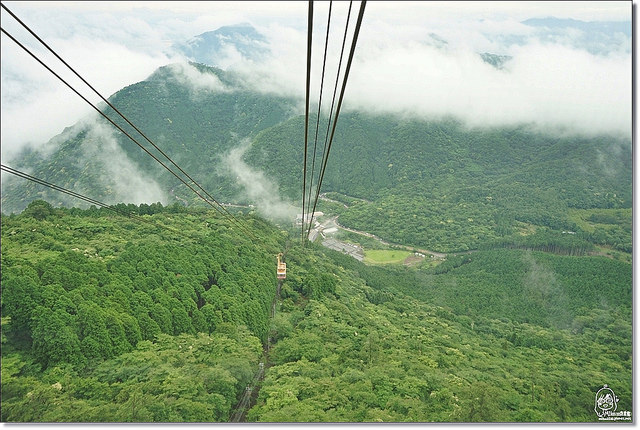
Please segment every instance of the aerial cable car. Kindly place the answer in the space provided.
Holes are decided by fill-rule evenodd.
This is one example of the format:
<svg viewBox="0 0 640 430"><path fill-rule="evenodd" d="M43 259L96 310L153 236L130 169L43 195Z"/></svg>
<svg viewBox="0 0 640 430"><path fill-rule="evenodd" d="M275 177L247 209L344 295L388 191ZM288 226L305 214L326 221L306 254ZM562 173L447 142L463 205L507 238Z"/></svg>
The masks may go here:
<svg viewBox="0 0 640 430"><path fill-rule="evenodd" d="M277 269L277 279L285 279L286 277L286 263L280 261L282 260L280 259L283 254L279 253L277 257L278 258Z"/></svg>

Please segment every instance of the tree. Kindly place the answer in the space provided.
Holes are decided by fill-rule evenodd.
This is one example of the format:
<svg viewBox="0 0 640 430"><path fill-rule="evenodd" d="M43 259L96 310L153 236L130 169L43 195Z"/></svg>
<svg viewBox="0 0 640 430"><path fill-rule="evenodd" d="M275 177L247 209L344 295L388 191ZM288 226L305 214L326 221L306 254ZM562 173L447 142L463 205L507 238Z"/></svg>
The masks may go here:
<svg viewBox="0 0 640 430"><path fill-rule="evenodd" d="M53 311L42 306L37 306L33 313L33 326L32 333L33 343L32 348L35 358L46 368L59 363L69 363L73 365L79 365L85 362L85 358L82 353L79 339L75 332L71 316L60 309Z"/></svg>
<svg viewBox="0 0 640 430"><path fill-rule="evenodd" d="M85 302L80 305L78 310L77 321L78 331L80 336L83 354L90 360L97 359L108 358L113 355L113 346L109 331L106 324L105 312L96 304L92 302Z"/></svg>
<svg viewBox="0 0 640 430"><path fill-rule="evenodd" d="M207 322L205 317L199 309L196 309L191 312L191 320L193 329L195 333L208 333L209 331Z"/></svg>
<svg viewBox="0 0 640 430"><path fill-rule="evenodd" d="M194 334L195 332L191 324L191 320L188 315L184 308L180 307L176 307L171 310L171 314L173 326L173 334L177 335L183 333Z"/></svg>
<svg viewBox="0 0 640 430"><path fill-rule="evenodd" d="M305 331L296 333L290 337L278 342L273 351L274 361L278 363L283 363L295 361L305 358L310 361L319 361L326 354L323 341L318 335L312 332Z"/></svg>
<svg viewBox="0 0 640 430"><path fill-rule="evenodd" d="M145 310L139 310L135 315L140 329L140 333L142 340L152 340L159 334L163 332L158 325L149 315Z"/></svg>
<svg viewBox="0 0 640 430"><path fill-rule="evenodd" d="M496 387L483 382L476 382L466 389L464 396L464 406L460 412L461 414L457 421L468 422L498 422L503 421L500 412L501 409L498 400L501 393Z"/></svg>
<svg viewBox="0 0 640 430"><path fill-rule="evenodd" d="M54 210L50 203L42 200L33 200L22 213L25 216L29 216L37 220L41 221L54 214Z"/></svg>
<svg viewBox="0 0 640 430"><path fill-rule="evenodd" d="M138 342L142 340L142 336L140 328L137 319L130 315L126 314L120 314L120 319L121 319L126 338L129 344L134 348L137 346Z"/></svg>
<svg viewBox="0 0 640 430"><path fill-rule="evenodd" d="M212 304L205 304L200 310L205 320L208 334L213 333L216 329L223 321L221 312L217 310Z"/></svg>
<svg viewBox="0 0 640 430"><path fill-rule="evenodd" d="M16 266L12 267L6 267L2 272L2 316L10 316L12 321L11 330L20 335L28 335L32 312L38 302L40 302L39 279L36 270L29 266Z"/></svg>
<svg viewBox="0 0 640 430"><path fill-rule="evenodd" d="M111 343L111 351L113 357L132 350L132 346L127 339L124 327L119 314L110 309L106 311L105 319L105 323Z"/></svg>
<svg viewBox="0 0 640 430"><path fill-rule="evenodd" d="M173 333L172 314L170 311L159 303L154 303L149 312L151 317L158 325L163 333L167 333L169 334Z"/></svg>

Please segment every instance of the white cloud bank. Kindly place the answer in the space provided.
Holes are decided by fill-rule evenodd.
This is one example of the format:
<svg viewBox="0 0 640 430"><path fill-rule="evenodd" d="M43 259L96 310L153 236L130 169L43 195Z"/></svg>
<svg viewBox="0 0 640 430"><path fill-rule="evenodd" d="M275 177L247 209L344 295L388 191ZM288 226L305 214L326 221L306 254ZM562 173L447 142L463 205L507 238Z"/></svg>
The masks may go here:
<svg viewBox="0 0 640 430"><path fill-rule="evenodd" d="M474 126L492 126L530 124L545 130L585 134L601 133L631 136L632 106L632 61L629 38L622 34L614 35L621 41L603 54L594 54L585 46L581 46L583 34L570 28L561 36L546 41L544 31L519 22L528 16L525 12L515 13L520 2L498 2L492 17L483 1L476 6L462 2L423 2L432 5L432 13L426 13L427 7L419 8L413 17L402 6L416 6L402 2L394 9L386 2L370 2L367 7L345 95L344 108L433 118L455 116ZM236 64L235 68L247 74L256 89L303 96L306 74L306 31L272 26L259 29L272 41L273 58L262 67L251 64ZM324 92L326 107L333 89L339 54L346 11L346 3L333 21ZM322 62L324 27L314 31L312 100L317 101ZM480 54L485 52L511 57L500 70L483 61ZM581 17L585 11L574 2L575 17ZM457 11L454 4L468 5L471 10ZM407 18L407 25L398 25L399 17ZM525 11L538 6L523 2ZM548 16L554 13L553 1L549 3ZM562 12L567 13L566 4L558 3ZM601 12L607 5L594 4ZM352 37L347 37L347 51ZM351 17L358 12L355 6ZM628 18L631 10L627 3Z"/></svg>
<svg viewBox="0 0 640 430"><path fill-rule="evenodd" d="M96 163L101 166L104 172L99 179L100 184L110 192L106 199L106 204L115 204L121 202L138 204L143 203L151 204L159 202L167 205L167 197L155 180L148 175L142 172L138 165L129 158L120 146L115 136L115 129L109 125L87 119L82 126L88 133L82 143L82 156L92 163ZM85 163L79 160L80 165Z"/></svg>
<svg viewBox="0 0 640 430"><path fill-rule="evenodd" d="M169 67L173 74L173 76L179 84L189 88L192 97L198 97L207 94L227 92L232 90L226 87L215 74L209 73L201 73L197 68L190 64L183 62L178 63L172 63Z"/></svg>
<svg viewBox="0 0 640 430"><path fill-rule="evenodd" d="M569 31L549 42L521 21L531 18L557 17L584 20L631 21L631 3L624 1L586 2L456 2L415 2L377 1L368 3L344 102L344 109L363 109L431 117L456 115L474 126L524 123L579 133L613 133L631 136L631 66L630 37L621 36L620 48L597 56L575 45L581 34ZM41 36L105 96L149 76L157 67L180 60L169 52L170 46L221 26L249 22L268 38L273 57L260 65L242 58L233 49L225 64L245 74L247 83L262 91L275 92L303 99L305 82L307 2L3 2ZM3 35L1 72L2 159L10 158L25 145L39 146L93 110ZM333 88L348 2L334 2L324 98L327 108ZM328 2L315 2L313 75L313 99L317 101ZM478 55L483 52L512 56L501 71L483 62ZM32 39L2 10L2 27L26 43ZM350 29L352 33L360 2L354 2ZM88 96L95 103L97 96Z"/></svg>
<svg viewBox="0 0 640 430"><path fill-rule="evenodd" d="M449 115L461 118L473 126L497 126L529 122L542 128L561 129L582 133L623 133L630 137L631 127L631 56L627 55L598 56L559 45L549 45L533 42L513 49L509 53L513 58L505 63L504 68L498 69L484 62L477 53L469 50L444 51L431 46L401 46L387 50L370 49L353 67L353 73L348 84L347 104L350 108L371 109L382 112L398 112L409 115L435 117Z"/></svg>

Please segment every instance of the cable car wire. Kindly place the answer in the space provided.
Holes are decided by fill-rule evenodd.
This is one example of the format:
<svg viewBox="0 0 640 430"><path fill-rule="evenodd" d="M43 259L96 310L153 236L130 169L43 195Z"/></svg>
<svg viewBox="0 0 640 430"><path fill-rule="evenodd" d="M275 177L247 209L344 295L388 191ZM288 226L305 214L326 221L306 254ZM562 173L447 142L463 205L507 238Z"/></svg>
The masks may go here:
<svg viewBox="0 0 640 430"><path fill-rule="evenodd" d="M323 60L323 64L321 76L320 90L318 106L316 126L314 144L312 154L312 165L310 178L309 193L307 208L307 214L309 212L313 187L313 183L315 168L315 164L317 149L318 136L320 120L324 82L327 55L328 43L330 28L332 5L333 1L330 1L329 6L328 17ZM310 217L314 217L312 213Z"/></svg>
<svg viewBox="0 0 640 430"><path fill-rule="evenodd" d="M223 217L227 217L246 233L255 239L255 235L237 221L234 217L230 216L224 207L214 199L209 200L203 196L182 178L178 175L127 132L110 118L96 106L92 103L63 78L53 70L27 48L4 29L0 27L0 31L7 36L30 55L51 73L61 81L115 127L131 140L150 156L190 189L204 201L220 213ZM223 211L215 206L212 201L225 210Z"/></svg>
<svg viewBox="0 0 640 430"><path fill-rule="evenodd" d="M213 201L218 202L196 181L176 163L160 148L149 138L123 114L106 98L88 82L52 48L18 17L3 4L0 4L3 9L8 13L59 60L85 84L104 102L112 109L132 127L148 142L179 170L183 174L190 180ZM224 212L233 217L222 205L220 205Z"/></svg>
<svg viewBox="0 0 640 430"><path fill-rule="evenodd" d="M312 35L313 27L313 0L308 1L308 10L307 55L306 93L305 102L305 116L304 139L303 173L302 211L302 230L301 234L302 238L302 244L304 247L305 217L305 213L304 209L305 205L307 159L308 137L309 113L310 86L311 72Z"/></svg>
<svg viewBox="0 0 640 430"><path fill-rule="evenodd" d="M344 53L348 31L349 25L352 6L353 1L350 1L347 16L345 23L345 29L342 43L341 52L336 75L334 89L333 93L331 106L328 119L327 124L325 135L321 161L321 166L324 162L330 129L332 122L333 113L335 104L339 79ZM311 229L310 226L307 233L307 238L309 237Z"/></svg>
<svg viewBox="0 0 640 430"><path fill-rule="evenodd" d="M31 181L44 186L87 202L92 204L112 211L122 216L146 223L166 230L174 234L199 242L204 243L202 237L186 234L182 231L169 226L157 223L151 220L132 213L126 212L120 209L116 206L110 205L70 190L64 188L10 167L0 163L0 169L15 176Z"/></svg>
<svg viewBox="0 0 640 430"><path fill-rule="evenodd" d="M330 111L326 129L325 136L323 151L323 156L321 162L322 165L325 156L328 140L330 128L332 121L331 119L333 115L334 108L337 92L339 77L342 66L343 57L345 48L352 6L353 1L350 1L346 21L344 34L342 43L341 52L335 82Z"/></svg>
<svg viewBox="0 0 640 430"><path fill-rule="evenodd" d="M63 193L82 200L92 204L98 206L111 210L121 215L141 221L157 225L149 220L143 218L134 214L128 213L123 211L118 208L113 206L64 188L33 176L0 163L0 169L6 172L50 188ZM160 225L160 227L166 228L179 233L179 231L168 227Z"/></svg>
<svg viewBox="0 0 640 430"><path fill-rule="evenodd" d="M347 63L341 91L336 110L335 118L333 122L330 139L327 148L326 154L324 158L319 181L317 188L312 214L315 211L320 192L321 186L323 180L330 151L334 136L337 123L343 100L347 82L356 46L359 33L361 26L366 4L366 0L363 0L361 3L353 38L348 60Z"/></svg>

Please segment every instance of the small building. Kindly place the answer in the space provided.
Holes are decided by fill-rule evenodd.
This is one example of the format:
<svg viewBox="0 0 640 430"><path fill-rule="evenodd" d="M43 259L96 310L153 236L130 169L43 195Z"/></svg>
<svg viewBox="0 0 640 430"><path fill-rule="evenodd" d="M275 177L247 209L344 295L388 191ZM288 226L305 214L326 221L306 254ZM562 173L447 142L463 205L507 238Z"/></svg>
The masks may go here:
<svg viewBox="0 0 640 430"><path fill-rule="evenodd" d="M311 222L312 216L311 214L307 213L304 214L305 221L303 221L307 224ZM302 225L302 214L298 214L296 215L296 219L295 221L297 225ZM319 217L324 215L324 213L319 211L315 211L317 212L313 212L313 219L317 219Z"/></svg>

